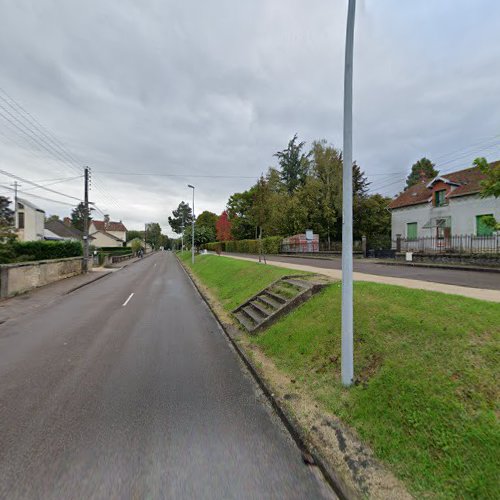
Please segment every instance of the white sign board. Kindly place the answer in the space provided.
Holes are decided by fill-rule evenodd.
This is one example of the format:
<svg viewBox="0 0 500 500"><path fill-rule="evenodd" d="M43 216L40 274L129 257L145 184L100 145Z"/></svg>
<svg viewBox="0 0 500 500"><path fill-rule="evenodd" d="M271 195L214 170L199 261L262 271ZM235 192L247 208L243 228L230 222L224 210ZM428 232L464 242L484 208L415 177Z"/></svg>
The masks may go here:
<svg viewBox="0 0 500 500"><path fill-rule="evenodd" d="M312 242L313 238L313 230L306 230L305 235L306 233L306 240L311 240Z"/></svg>

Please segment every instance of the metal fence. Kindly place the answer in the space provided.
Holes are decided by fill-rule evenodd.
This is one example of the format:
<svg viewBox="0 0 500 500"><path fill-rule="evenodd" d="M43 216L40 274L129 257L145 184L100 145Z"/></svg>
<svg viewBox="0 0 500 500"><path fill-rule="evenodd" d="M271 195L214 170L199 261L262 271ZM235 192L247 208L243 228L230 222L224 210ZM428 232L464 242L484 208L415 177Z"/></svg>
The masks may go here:
<svg viewBox="0 0 500 500"><path fill-rule="evenodd" d="M452 236L439 238L437 237L424 237L413 239L399 238L393 241L393 249L399 252L415 252L431 254L448 253L473 254L480 253L500 253L500 235L485 236L465 235L456 235Z"/></svg>
<svg viewBox="0 0 500 500"><path fill-rule="evenodd" d="M342 249L342 241L322 241L318 242L317 240L306 242L302 241L298 242L283 242L281 245L281 253L316 253L320 254L323 253L341 253ZM355 240L353 243L353 252L362 252L362 242Z"/></svg>

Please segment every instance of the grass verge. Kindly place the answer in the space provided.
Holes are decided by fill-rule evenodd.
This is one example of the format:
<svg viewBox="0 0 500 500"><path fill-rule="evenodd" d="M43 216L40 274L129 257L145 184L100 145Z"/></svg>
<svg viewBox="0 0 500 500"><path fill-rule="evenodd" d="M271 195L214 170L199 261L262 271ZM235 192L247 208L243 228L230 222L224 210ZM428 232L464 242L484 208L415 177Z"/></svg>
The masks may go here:
<svg viewBox="0 0 500 500"><path fill-rule="evenodd" d="M259 336L250 339L272 359L278 368L301 384L326 411L336 415L357 431L361 438L371 446L377 457L389 465L417 497L450 498L497 498L500 461L499 391L496 379L500 350L500 305L462 297L358 281L355 285L355 357L356 385L346 390L340 383L340 285L333 284ZM221 257L203 256L195 263L194 272L220 299L226 309L230 310L289 270Z"/></svg>
<svg viewBox="0 0 500 500"><path fill-rule="evenodd" d="M200 255L196 257L194 267L191 263L191 253L185 252L178 255L184 264L188 265L207 287L211 289L219 300L226 311L231 311L247 299L281 277L292 274L308 274L282 268L267 266L254 262L240 260L214 255Z"/></svg>

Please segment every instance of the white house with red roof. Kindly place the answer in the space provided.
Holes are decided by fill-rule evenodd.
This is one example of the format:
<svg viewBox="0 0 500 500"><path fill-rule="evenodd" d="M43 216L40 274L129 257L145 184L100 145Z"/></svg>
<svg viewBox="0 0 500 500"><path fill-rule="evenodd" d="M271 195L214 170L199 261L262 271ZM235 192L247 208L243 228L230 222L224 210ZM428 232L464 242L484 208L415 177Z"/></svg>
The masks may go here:
<svg viewBox="0 0 500 500"><path fill-rule="evenodd" d="M127 230L122 221L116 222L110 221L109 216L106 215L103 221L96 220L92 220L89 227L89 235L95 239L91 243L97 247L120 247L125 246L126 240L126 234Z"/></svg>
<svg viewBox="0 0 500 500"><path fill-rule="evenodd" d="M481 189L480 182L486 178L477 166L463 170L439 175L433 179L423 179L417 184L407 189L395 198L389 206L392 216L392 237L394 241L399 237L409 240L425 237L431 237L439 239L445 239L454 235L493 236L493 227L484 224L485 217L490 215L500 220L500 199L492 197L481 198L479 194ZM493 165L498 165L500 161L496 161Z"/></svg>

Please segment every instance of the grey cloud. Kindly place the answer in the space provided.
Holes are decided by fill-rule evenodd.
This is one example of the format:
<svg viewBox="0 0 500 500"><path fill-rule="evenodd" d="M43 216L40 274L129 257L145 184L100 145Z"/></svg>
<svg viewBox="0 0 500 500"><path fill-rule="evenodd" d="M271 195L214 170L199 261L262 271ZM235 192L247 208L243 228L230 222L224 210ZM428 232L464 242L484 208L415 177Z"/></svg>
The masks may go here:
<svg viewBox="0 0 500 500"><path fill-rule="evenodd" d="M0 1L3 16L0 22L0 84L61 138L82 163L94 166L96 178L119 203L119 209L96 189L92 194L99 206L132 227L141 227L144 220L158 220L165 228L168 215L181 199L191 199L185 184L192 181L197 187L197 210L222 211L229 195L252 185L251 179L228 179L122 176L99 172L132 172L258 176L274 163L273 152L284 147L295 131L304 141L325 138L341 148L342 126L343 64L346 3L340 2L285 0L242 2L223 0L208 2L196 1L58 2L49 0L8 2ZM383 173L402 172L402 177L413 161L424 154L450 163L450 152L499 133L500 118L491 110L498 109L500 9L493 0L476 1L408 2L367 0L358 3L355 46L355 117L354 156L384 193L391 194L402 188L397 176L380 177ZM68 167L14 147L0 134L5 169L15 170L30 178L50 178L55 171L72 175ZM82 192L78 181L64 187L71 195ZM62 214L67 209L44 203L44 209ZM1 132L15 138L15 132L0 120ZM456 157L456 168L468 166L470 159ZM500 147L484 151L499 155Z"/></svg>

